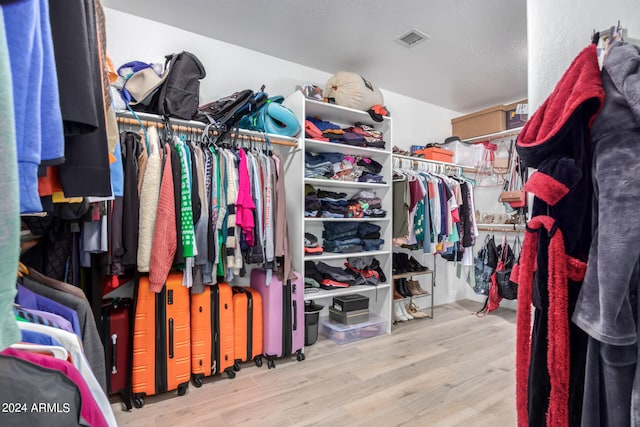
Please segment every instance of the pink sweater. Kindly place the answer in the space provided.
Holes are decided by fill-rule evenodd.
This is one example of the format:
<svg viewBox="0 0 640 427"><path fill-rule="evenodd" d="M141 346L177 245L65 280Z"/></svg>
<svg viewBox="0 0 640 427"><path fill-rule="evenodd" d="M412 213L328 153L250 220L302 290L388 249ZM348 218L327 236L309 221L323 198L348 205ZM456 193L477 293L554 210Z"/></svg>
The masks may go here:
<svg viewBox="0 0 640 427"><path fill-rule="evenodd" d="M239 150L238 154L240 158L238 169L239 177L239 182L238 195L236 203L236 225L240 227L244 233L247 244L251 246L255 245L253 232L255 227L254 217L253 212L256 208L251 194L250 179L247 164L247 158L244 150Z"/></svg>

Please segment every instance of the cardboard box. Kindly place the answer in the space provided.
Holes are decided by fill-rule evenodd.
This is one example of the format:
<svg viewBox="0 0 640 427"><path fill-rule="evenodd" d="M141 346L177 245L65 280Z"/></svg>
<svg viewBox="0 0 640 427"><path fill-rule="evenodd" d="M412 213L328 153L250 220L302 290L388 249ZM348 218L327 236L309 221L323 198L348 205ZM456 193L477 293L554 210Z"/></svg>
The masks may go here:
<svg viewBox="0 0 640 427"><path fill-rule="evenodd" d="M369 298L359 294L352 294L350 295L345 295L333 297L333 303L332 305L335 310L345 312L359 310L368 309L369 305Z"/></svg>
<svg viewBox="0 0 640 427"><path fill-rule="evenodd" d="M348 325L350 325L365 322L369 320L369 310L367 309L351 311L344 312L336 310L332 307L329 307L329 319Z"/></svg>
<svg viewBox="0 0 640 427"><path fill-rule="evenodd" d="M528 114L524 114L519 111L524 110L528 111L527 104L527 99L511 104L505 106L506 122L506 130L522 127L526 122L528 118ZM524 104L524 108L518 109L518 105Z"/></svg>
<svg viewBox="0 0 640 427"><path fill-rule="evenodd" d="M452 126L452 134L462 139L465 139L498 132L506 130L506 121L505 106L500 105L462 116L451 120Z"/></svg>

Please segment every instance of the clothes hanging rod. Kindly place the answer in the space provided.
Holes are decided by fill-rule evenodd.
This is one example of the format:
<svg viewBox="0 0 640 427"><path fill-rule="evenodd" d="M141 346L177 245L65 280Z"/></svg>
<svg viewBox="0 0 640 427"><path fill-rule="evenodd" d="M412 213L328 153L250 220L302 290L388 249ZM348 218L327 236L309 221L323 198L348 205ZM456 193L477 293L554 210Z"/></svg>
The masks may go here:
<svg viewBox="0 0 640 427"><path fill-rule="evenodd" d="M492 140L506 138L519 135L523 127L515 128L503 131L493 133L479 136L465 139L461 139L462 142L470 142L477 141L479 142L487 140Z"/></svg>
<svg viewBox="0 0 640 427"><path fill-rule="evenodd" d="M480 231L485 231L508 232L521 232L525 230L526 224L501 224L481 223L477 224L477 229Z"/></svg>
<svg viewBox="0 0 640 427"><path fill-rule="evenodd" d="M445 162L417 157L403 155L397 154L392 154L393 158L410 160L411 161L420 162L430 164L439 165L452 168L458 169L464 172L468 172L472 173L477 171L476 168L466 166L453 163Z"/></svg>
<svg viewBox="0 0 640 427"><path fill-rule="evenodd" d="M202 131L206 129L206 124L197 121L169 118L172 129L181 132L192 132L195 130ZM165 124L164 117L153 114L135 112L144 126L154 125L159 128L164 128ZM294 147L298 147L297 139L278 135L268 134L270 143L276 145ZM120 123L140 126L140 123L130 111L116 112L117 121ZM237 137L242 139L266 142L264 134L259 132L241 129ZM210 128L210 133L214 136L220 135L220 131L214 128ZM236 137L235 132L233 132L228 136Z"/></svg>

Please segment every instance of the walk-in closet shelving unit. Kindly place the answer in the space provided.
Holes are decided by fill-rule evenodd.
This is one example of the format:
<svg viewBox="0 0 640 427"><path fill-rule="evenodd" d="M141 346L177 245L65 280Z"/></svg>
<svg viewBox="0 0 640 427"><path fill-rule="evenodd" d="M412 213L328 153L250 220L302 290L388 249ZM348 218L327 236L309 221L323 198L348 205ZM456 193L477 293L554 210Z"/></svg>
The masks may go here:
<svg viewBox="0 0 640 427"><path fill-rule="evenodd" d="M333 297L340 295L361 294L369 297L369 311L386 320L386 332L391 333L392 288L391 259L391 217L392 213L391 174L392 167L391 160L392 134L391 118L387 117L381 122L373 121L366 112L304 98L300 92L289 96L287 106L296 112L303 123L306 116L317 117L344 127L352 126L358 123L365 123L384 133L385 149L364 148L310 139L301 136L300 144L303 148L295 157L296 166L292 164L287 173L291 173L292 179L287 178L287 192L288 198L297 193L298 197L294 204L298 209L296 215L303 227L297 235L292 233L292 245L301 248L294 253L294 263L297 270L304 274L304 261L323 261L329 265L343 267L348 257L365 256L373 256L379 261L387 280L375 286L359 286L330 290L319 289L305 292L305 301L311 300L324 306L321 316L327 316ZM347 193L347 199L361 190L373 191L381 200L382 208L387 212L385 218L308 218L304 217L305 184L309 184L318 189ZM381 226L380 233L384 243L380 250L355 253L335 253L325 252L320 255L304 255L304 233L309 232L316 236L321 245L324 224L336 222L367 222ZM304 152L317 153L337 152L348 155L368 157L380 163L383 167L380 173L383 177L384 183L351 182L325 179L304 178ZM296 221L293 213L289 216L291 229L298 227L292 225ZM293 175L294 167L298 169Z"/></svg>
<svg viewBox="0 0 640 427"><path fill-rule="evenodd" d="M426 159L420 157L392 154L392 162L394 168L417 171L430 171L438 173L455 173L461 176L463 172L471 173L476 172L476 168L452 163ZM403 298L411 302L415 302L419 309L428 312L429 318L433 319L434 297L434 289L436 278L436 260L434 255L428 270L424 271L415 271L393 275L393 279L408 278L415 280L427 280L426 289L430 294ZM429 301L429 305L425 306L424 301ZM427 259L423 255L417 259ZM419 250L417 253L423 254Z"/></svg>

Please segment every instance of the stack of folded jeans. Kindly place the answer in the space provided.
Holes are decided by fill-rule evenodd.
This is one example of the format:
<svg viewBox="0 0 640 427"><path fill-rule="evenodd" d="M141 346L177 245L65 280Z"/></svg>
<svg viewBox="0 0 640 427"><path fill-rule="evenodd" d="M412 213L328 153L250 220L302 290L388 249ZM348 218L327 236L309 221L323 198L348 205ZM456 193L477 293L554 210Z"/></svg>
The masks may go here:
<svg viewBox="0 0 640 427"><path fill-rule="evenodd" d="M360 237L365 251L379 250L382 245L384 244L384 240L379 237L381 236L380 231L381 227L377 225L366 222L361 222L363 223L359 223L358 230L358 237Z"/></svg>
<svg viewBox="0 0 640 427"><path fill-rule="evenodd" d="M380 226L366 222L356 223L346 223L336 222L334 223L325 223L323 234L323 247L326 252L341 253L348 253L377 250L384 244L384 240L380 238Z"/></svg>

